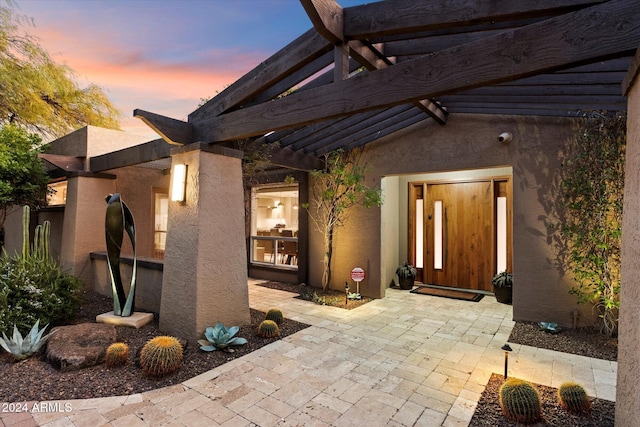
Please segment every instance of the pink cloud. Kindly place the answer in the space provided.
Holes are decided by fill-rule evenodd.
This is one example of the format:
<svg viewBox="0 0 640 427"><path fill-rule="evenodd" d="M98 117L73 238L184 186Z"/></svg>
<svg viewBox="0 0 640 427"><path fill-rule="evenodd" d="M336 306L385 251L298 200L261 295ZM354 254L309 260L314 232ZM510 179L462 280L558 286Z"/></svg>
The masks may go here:
<svg viewBox="0 0 640 427"><path fill-rule="evenodd" d="M51 27L37 27L32 33L40 38L42 44L58 62L64 63L74 70L81 85L93 83L103 88L109 98L123 114L123 130L146 134L148 130L140 121L131 117L134 108L139 108L185 121L187 115L196 109L202 98L212 97L267 57L266 53L237 53L213 49L189 53L184 60L177 60L169 57L161 58L152 57L139 46L118 44L113 38L84 37L76 30L69 32Z"/></svg>

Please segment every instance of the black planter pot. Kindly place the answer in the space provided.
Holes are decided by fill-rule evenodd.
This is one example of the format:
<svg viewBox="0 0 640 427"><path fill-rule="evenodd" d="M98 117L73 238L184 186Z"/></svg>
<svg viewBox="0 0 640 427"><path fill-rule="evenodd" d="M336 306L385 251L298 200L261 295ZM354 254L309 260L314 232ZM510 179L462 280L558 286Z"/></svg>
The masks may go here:
<svg viewBox="0 0 640 427"><path fill-rule="evenodd" d="M412 289L414 285L415 279L414 277L406 277L408 278L399 277L399 285L400 289L405 290L410 290Z"/></svg>
<svg viewBox="0 0 640 427"><path fill-rule="evenodd" d="M494 285L493 291L494 289L494 294L496 298L497 302L505 304L512 304L512 287L509 286L505 287L495 287Z"/></svg>

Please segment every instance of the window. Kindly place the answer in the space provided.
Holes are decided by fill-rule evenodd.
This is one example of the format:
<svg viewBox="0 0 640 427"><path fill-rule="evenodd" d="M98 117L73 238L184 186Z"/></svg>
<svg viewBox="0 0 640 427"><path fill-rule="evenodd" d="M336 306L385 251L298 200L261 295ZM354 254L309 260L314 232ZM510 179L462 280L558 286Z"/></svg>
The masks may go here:
<svg viewBox="0 0 640 427"><path fill-rule="evenodd" d="M298 185L277 185L254 187L252 191L251 240L251 263L255 264L266 265L287 269L297 269L298 257L298 214L299 210Z"/></svg>
<svg viewBox="0 0 640 427"><path fill-rule="evenodd" d="M167 190L153 189L154 199L154 257L156 258L163 259L165 250L168 216L168 209L169 199Z"/></svg>
<svg viewBox="0 0 640 427"><path fill-rule="evenodd" d="M48 184L47 199L47 206L63 206L66 204L67 188L67 183L66 179L65 181L54 182Z"/></svg>

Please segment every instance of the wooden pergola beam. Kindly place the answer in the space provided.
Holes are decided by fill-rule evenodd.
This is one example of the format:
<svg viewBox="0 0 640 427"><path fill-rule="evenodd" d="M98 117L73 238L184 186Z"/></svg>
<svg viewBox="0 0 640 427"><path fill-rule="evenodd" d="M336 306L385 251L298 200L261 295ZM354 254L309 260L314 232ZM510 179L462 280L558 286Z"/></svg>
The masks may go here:
<svg viewBox="0 0 640 427"><path fill-rule="evenodd" d="M333 45L315 31L311 29L276 53L239 79L216 96L190 114L187 121L192 122L199 121L202 117L215 116L239 106L244 102L255 97L268 87L282 80L333 49ZM195 135L197 140L200 135Z"/></svg>
<svg viewBox="0 0 640 427"><path fill-rule="evenodd" d="M330 41L335 44L334 81L345 80L348 76L348 60L349 54L370 71L385 68L393 63L372 46L366 46L363 42L356 40L346 43L343 34L343 9L333 0L300 0L304 8L318 32ZM415 105L440 124L445 124L447 115L446 111L430 100L413 101Z"/></svg>
<svg viewBox="0 0 640 427"><path fill-rule="evenodd" d="M181 145L193 142L193 129L191 124L178 120L139 109L135 109L133 113L134 117L139 118L160 136L168 143L174 145Z"/></svg>
<svg viewBox="0 0 640 427"><path fill-rule="evenodd" d="M263 134L269 131L302 125L358 112L367 111L403 103L520 79L538 73L598 60L635 49L640 43L640 18L635 0L613 0L608 2L546 20L529 26L504 32L481 40L438 52L432 55L400 63L388 68L364 74L358 78L334 83L328 87L313 89L264 104L236 111L217 117L205 117L192 123L210 142L242 138Z"/></svg>
<svg viewBox="0 0 640 427"><path fill-rule="evenodd" d="M314 26L317 31L324 37L335 45L339 45L344 42L343 27L343 8L334 0L300 0L302 5Z"/></svg>
<svg viewBox="0 0 640 427"><path fill-rule="evenodd" d="M170 151L172 147L164 139L158 139L142 144L90 158L90 170L93 172L99 172L129 166L133 166L152 161L170 157Z"/></svg>
<svg viewBox="0 0 640 427"><path fill-rule="evenodd" d="M361 39L390 34L398 34L470 26L482 22L499 22L519 18L546 17L603 2L607 0L474 0L460 1L423 0L394 0L344 8L344 37L348 39Z"/></svg>

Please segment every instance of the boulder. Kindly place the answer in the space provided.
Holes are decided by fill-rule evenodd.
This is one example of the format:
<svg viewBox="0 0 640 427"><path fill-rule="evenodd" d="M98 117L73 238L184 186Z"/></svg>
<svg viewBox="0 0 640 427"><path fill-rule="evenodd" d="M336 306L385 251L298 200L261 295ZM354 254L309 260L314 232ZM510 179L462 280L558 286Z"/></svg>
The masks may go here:
<svg viewBox="0 0 640 427"><path fill-rule="evenodd" d="M107 347L117 339L115 326L106 324L86 323L82 324L58 327L52 330L55 331L47 341L46 352L47 359L53 366L62 371L70 371L100 364L104 362Z"/></svg>

